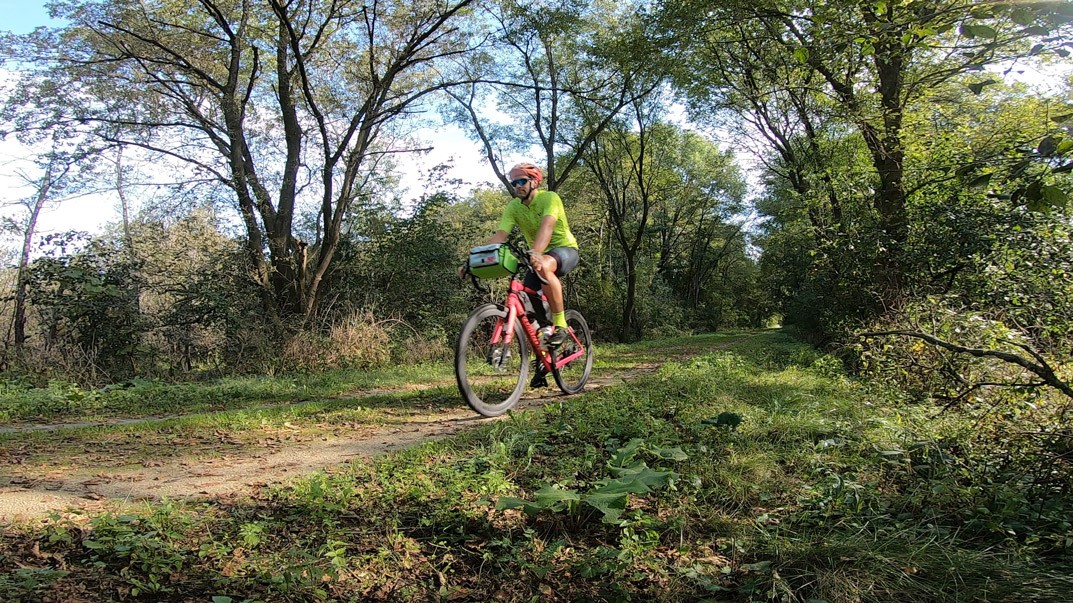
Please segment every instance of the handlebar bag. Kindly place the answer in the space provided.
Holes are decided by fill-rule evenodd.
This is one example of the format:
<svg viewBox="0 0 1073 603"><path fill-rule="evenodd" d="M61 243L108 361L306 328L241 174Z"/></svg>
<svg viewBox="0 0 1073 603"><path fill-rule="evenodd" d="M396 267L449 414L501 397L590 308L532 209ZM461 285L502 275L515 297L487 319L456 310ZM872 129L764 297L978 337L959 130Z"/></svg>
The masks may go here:
<svg viewBox="0 0 1073 603"><path fill-rule="evenodd" d="M469 261L470 272L475 276L481 279L488 279L504 277L517 273L519 261L506 244L491 244L482 246L474 247L470 250Z"/></svg>

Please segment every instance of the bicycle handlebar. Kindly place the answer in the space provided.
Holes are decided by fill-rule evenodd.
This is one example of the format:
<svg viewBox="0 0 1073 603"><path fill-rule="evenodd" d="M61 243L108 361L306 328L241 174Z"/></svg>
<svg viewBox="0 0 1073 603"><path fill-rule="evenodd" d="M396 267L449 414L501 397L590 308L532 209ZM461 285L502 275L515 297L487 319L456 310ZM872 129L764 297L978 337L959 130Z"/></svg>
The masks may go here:
<svg viewBox="0 0 1073 603"><path fill-rule="evenodd" d="M530 262L530 257L529 255L530 249L524 249L521 245L516 245L508 241L504 243L510 248L517 258L520 264L521 264L527 269L532 270L532 266Z"/></svg>

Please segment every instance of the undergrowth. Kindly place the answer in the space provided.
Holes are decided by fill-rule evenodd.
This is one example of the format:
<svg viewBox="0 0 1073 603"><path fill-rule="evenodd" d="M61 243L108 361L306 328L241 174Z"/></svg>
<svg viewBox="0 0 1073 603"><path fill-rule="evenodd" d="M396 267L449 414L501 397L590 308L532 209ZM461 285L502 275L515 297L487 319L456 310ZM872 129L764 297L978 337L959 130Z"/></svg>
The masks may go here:
<svg viewBox="0 0 1073 603"><path fill-rule="evenodd" d="M62 600L63 593L145 601L777 601L798 602L1073 601L1073 507L1067 467L1056 464L1051 472L1025 471L1009 460L1011 446L1033 447L1024 416L997 414L988 418L898 401L895 394L845 378L837 362L775 332L678 363L620 387L603 389L483 426L460 436L317 474L237 503L159 504L140 514L56 518L42 525L6 531L0 552L0 599Z"/></svg>

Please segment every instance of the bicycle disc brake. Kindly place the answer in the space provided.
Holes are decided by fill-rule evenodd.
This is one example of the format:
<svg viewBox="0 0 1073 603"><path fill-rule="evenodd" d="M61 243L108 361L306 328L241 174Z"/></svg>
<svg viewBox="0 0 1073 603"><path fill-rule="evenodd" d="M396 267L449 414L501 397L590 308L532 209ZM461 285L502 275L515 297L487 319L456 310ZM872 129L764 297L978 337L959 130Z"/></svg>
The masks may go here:
<svg viewBox="0 0 1073 603"><path fill-rule="evenodd" d="M508 345L504 343L505 344L498 344L491 349L488 360L493 369L499 372L505 371L510 360L511 351Z"/></svg>

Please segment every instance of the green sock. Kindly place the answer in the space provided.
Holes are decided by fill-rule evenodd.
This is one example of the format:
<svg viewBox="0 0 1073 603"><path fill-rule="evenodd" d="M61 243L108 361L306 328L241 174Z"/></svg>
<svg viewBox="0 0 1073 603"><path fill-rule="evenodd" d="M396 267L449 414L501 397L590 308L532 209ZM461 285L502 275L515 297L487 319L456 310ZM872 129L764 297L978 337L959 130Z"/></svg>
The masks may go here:
<svg viewBox="0 0 1073 603"><path fill-rule="evenodd" d="M553 312L552 317L554 325L559 328L567 328L567 323L565 319L565 311L561 311L559 312Z"/></svg>

